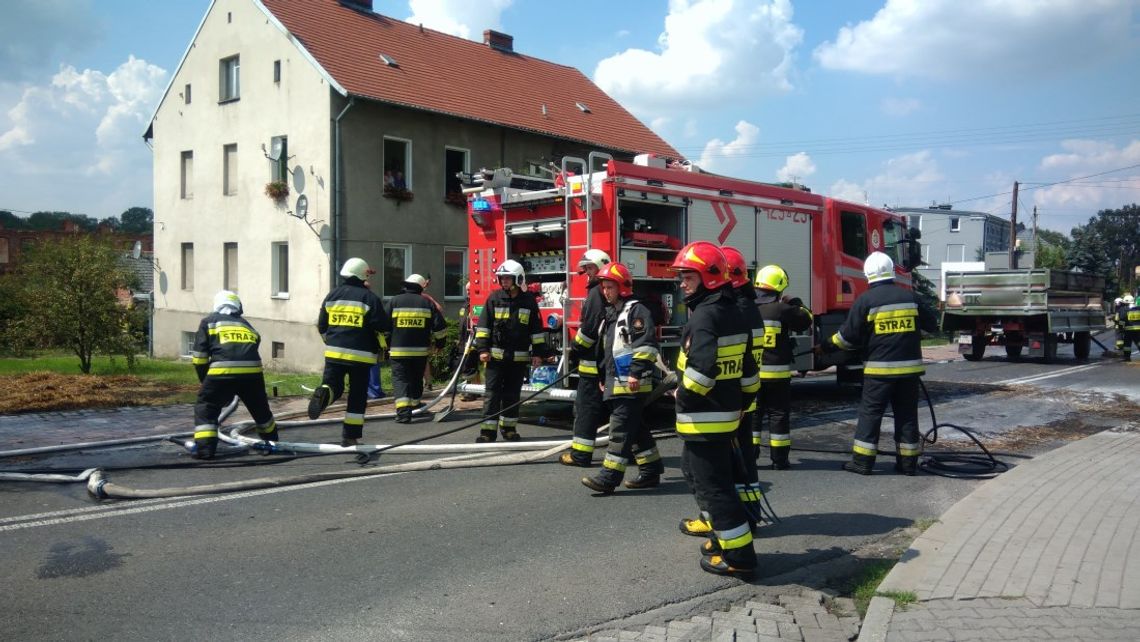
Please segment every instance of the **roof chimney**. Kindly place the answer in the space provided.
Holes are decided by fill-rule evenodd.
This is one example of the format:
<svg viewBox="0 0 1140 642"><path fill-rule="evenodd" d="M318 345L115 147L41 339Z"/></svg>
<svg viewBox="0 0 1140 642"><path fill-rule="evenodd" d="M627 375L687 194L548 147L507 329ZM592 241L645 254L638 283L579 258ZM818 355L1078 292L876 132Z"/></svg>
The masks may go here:
<svg viewBox="0 0 1140 642"><path fill-rule="evenodd" d="M509 53L513 53L513 36L489 29L483 32L485 44L496 50Z"/></svg>

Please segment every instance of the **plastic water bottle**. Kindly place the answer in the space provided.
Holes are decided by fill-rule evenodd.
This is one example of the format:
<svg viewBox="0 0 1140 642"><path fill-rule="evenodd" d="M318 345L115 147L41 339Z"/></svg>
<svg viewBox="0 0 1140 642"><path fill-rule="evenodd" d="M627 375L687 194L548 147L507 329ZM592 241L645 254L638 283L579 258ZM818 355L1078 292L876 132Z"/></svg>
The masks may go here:
<svg viewBox="0 0 1140 642"><path fill-rule="evenodd" d="M547 418L544 416L540 416L538 419L538 424L541 426L545 426L547 423Z"/></svg>

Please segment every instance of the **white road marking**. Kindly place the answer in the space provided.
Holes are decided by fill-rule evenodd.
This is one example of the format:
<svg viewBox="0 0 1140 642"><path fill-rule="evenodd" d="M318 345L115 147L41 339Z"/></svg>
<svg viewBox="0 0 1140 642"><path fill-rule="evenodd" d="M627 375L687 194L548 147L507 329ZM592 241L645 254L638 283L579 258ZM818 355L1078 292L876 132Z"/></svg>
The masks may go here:
<svg viewBox="0 0 1140 642"><path fill-rule="evenodd" d="M1030 383L1043 380L1076 373L1099 367L1104 364L1098 363L1079 365L1044 374L1027 376L1000 381L994 382L995 385L1016 384Z"/></svg>

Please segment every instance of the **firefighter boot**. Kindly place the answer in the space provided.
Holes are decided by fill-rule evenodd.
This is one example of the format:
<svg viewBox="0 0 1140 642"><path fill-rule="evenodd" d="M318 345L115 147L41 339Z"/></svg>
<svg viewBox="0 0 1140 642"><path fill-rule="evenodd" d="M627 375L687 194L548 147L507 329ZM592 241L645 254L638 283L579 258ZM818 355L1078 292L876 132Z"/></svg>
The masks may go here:
<svg viewBox="0 0 1140 642"><path fill-rule="evenodd" d="M205 460L213 459L215 455L218 440L215 436L211 438L195 439L195 450L192 456L196 459Z"/></svg>
<svg viewBox="0 0 1140 642"><path fill-rule="evenodd" d="M773 470L786 470L790 468L789 458L790 446L770 446L770 456L772 463Z"/></svg>
<svg viewBox="0 0 1140 642"><path fill-rule="evenodd" d="M512 442L519 441L521 437L515 428L511 427L503 427L500 431L505 441Z"/></svg>
<svg viewBox="0 0 1140 642"><path fill-rule="evenodd" d="M600 471L592 477L582 477L581 483L597 493L609 495L613 493L621 481L622 474L609 468Z"/></svg>
<svg viewBox="0 0 1140 642"><path fill-rule="evenodd" d="M357 438L343 437L340 446L345 447L353 447L358 445L359 441Z"/></svg>
<svg viewBox="0 0 1140 642"><path fill-rule="evenodd" d="M652 488L659 485L661 476L664 472L664 466L661 460L657 460L644 464L639 465L638 474L635 478L624 481L624 487L631 489L639 489Z"/></svg>
<svg viewBox="0 0 1140 642"><path fill-rule="evenodd" d="M713 531L710 520L704 512L699 517L692 519L682 519L679 525L679 529L683 534L699 537L708 537Z"/></svg>
<svg viewBox="0 0 1140 642"><path fill-rule="evenodd" d="M907 476L915 476L917 471L918 455L897 455L894 468L898 472Z"/></svg>
<svg viewBox="0 0 1140 642"><path fill-rule="evenodd" d="M481 430L479 435L474 442L478 443L488 443L495 442L497 437L497 432L493 429L489 430Z"/></svg>
<svg viewBox="0 0 1140 642"><path fill-rule="evenodd" d="M412 419L412 415L411 408L407 407L397 410L395 421L397 423L406 424L411 423Z"/></svg>
<svg viewBox="0 0 1140 642"><path fill-rule="evenodd" d="M330 404L332 395L330 387L322 384L315 389L310 398L307 411L308 417L313 420L317 419L323 411Z"/></svg>
<svg viewBox="0 0 1140 642"><path fill-rule="evenodd" d="M701 544L700 551L702 556L706 558L721 555L722 550L717 539L713 536L710 536L706 541Z"/></svg>
<svg viewBox="0 0 1140 642"><path fill-rule="evenodd" d="M578 467L592 467L592 456L588 453L583 453L579 451L563 453L560 457L559 461L562 465Z"/></svg>
<svg viewBox="0 0 1140 642"><path fill-rule="evenodd" d="M742 579L751 579L755 573L755 568L740 568L732 565L719 553L708 557L702 556L700 560L700 566L702 570L713 574L736 577Z"/></svg>
<svg viewBox="0 0 1140 642"><path fill-rule="evenodd" d="M842 467L845 471L851 472L863 475L871 475L873 471L873 467L876 459L874 455L866 455L854 453L851 461L844 463Z"/></svg>

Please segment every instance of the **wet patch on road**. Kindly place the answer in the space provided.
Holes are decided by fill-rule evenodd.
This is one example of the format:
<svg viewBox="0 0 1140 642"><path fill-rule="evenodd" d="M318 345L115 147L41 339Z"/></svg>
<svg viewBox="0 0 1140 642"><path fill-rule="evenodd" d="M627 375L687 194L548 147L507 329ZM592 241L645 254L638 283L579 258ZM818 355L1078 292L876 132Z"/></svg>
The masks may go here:
<svg viewBox="0 0 1140 642"><path fill-rule="evenodd" d="M102 573L122 566L125 558L131 555L114 553L113 547L100 538L84 537L81 543L58 543L53 545L47 559L37 568L37 578L42 579L53 579L71 577L85 577Z"/></svg>

